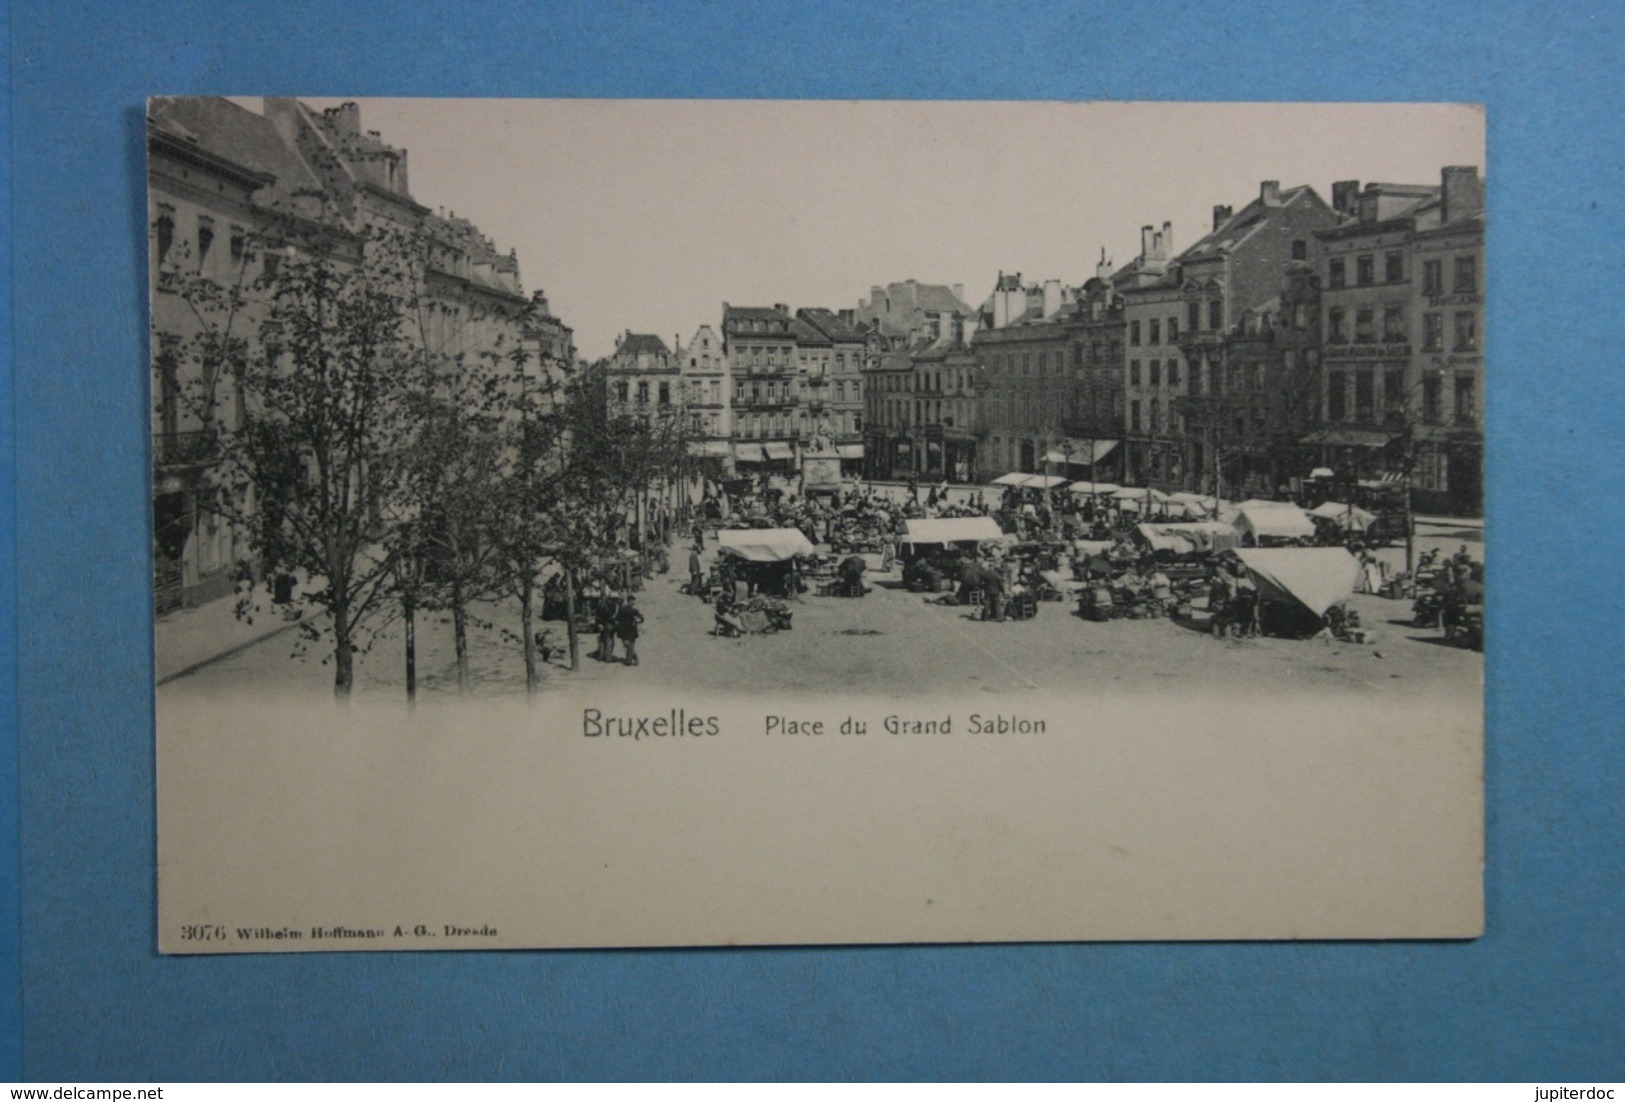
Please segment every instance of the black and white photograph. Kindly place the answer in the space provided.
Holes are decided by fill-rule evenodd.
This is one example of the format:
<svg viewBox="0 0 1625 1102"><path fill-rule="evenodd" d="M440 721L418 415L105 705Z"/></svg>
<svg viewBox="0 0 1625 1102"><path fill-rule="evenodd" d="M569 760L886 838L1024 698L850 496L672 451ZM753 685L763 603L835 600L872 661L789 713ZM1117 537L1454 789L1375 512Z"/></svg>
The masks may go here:
<svg viewBox="0 0 1625 1102"><path fill-rule="evenodd" d="M160 948L171 953L824 943L1473 937L1483 930L1485 115L1474 105L152 98L147 125Z"/></svg>

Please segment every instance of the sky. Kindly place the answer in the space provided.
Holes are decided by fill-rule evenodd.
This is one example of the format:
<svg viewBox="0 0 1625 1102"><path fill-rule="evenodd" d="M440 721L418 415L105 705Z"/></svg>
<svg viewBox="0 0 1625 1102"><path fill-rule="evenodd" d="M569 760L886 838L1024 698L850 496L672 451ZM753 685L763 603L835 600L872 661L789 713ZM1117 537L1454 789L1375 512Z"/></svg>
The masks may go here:
<svg viewBox="0 0 1625 1102"><path fill-rule="evenodd" d="M1171 223L1176 252L1204 235L1218 203L1241 209L1268 179L1287 188L1307 183L1329 201L1334 180L1437 184L1442 165L1485 165L1485 115L1470 105L801 101L498 100L360 99L362 128L409 152L410 189L418 202L472 220L503 251L516 248L526 292L542 288L588 360L608 355L625 329L687 341L703 322L719 326L723 304L855 307L873 285L909 280L963 286L973 307L986 297L1000 271L1078 284L1093 275L1102 249L1120 266L1138 254L1141 225ZM306 97L316 109L343 101Z"/></svg>

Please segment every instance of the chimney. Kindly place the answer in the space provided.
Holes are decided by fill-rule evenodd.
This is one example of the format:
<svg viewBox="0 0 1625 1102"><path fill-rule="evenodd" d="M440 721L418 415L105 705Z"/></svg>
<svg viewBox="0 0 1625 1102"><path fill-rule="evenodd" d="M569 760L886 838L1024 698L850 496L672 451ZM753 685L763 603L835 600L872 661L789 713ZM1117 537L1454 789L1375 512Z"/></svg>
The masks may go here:
<svg viewBox="0 0 1625 1102"><path fill-rule="evenodd" d="M964 283L956 283L952 285L952 291L955 299L962 303L965 302Z"/></svg>
<svg viewBox="0 0 1625 1102"><path fill-rule="evenodd" d="M299 107L297 100L289 97L263 97L262 102L262 113L272 124L280 138L290 146L296 147L297 140Z"/></svg>
<svg viewBox="0 0 1625 1102"><path fill-rule="evenodd" d="M1447 223L1472 217L1484 211L1484 195L1482 183L1476 166L1448 166L1442 169L1441 193L1442 197L1442 220Z"/></svg>
<svg viewBox="0 0 1625 1102"><path fill-rule="evenodd" d="M1161 237L1160 242L1164 257L1170 257L1173 252L1173 245L1172 226L1170 221L1165 221L1162 226Z"/></svg>
<svg viewBox="0 0 1625 1102"><path fill-rule="evenodd" d="M1213 220L1212 227L1213 231L1217 231L1220 227L1232 217L1233 211L1232 207L1228 205L1215 205L1213 208Z"/></svg>
<svg viewBox="0 0 1625 1102"><path fill-rule="evenodd" d="M1261 182L1260 191L1260 198L1263 205L1270 207L1281 205L1279 180L1266 180Z"/></svg>
<svg viewBox="0 0 1625 1102"><path fill-rule="evenodd" d="M1062 306L1062 285L1060 279L1049 279L1044 282L1042 290L1042 316L1046 318L1054 316Z"/></svg>
<svg viewBox="0 0 1625 1102"><path fill-rule="evenodd" d="M335 108L328 109L323 113L333 124L338 133L348 136L360 136L360 117L358 104L350 100Z"/></svg>
<svg viewBox="0 0 1625 1102"><path fill-rule="evenodd" d="M874 308L878 309L885 298L885 289L878 285L872 285L870 293L869 305Z"/></svg>
<svg viewBox="0 0 1625 1102"><path fill-rule="evenodd" d="M780 303L774 303L774 309L777 313L788 315L789 313L789 308L786 304Z"/></svg>
<svg viewBox="0 0 1625 1102"><path fill-rule="evenodd" d="M1100 257L1096 267L1096 278L1104 281L1108 280L1113 273L1113 265L1107 258L1105 249L1102 247L1100 253Z"/></svg>
<svg viewBox="0 0 1625 1102"><path fill-rule="evenodd" d="M1358 199L1360 184L1358 180L1335 181L1332 186L1332 207L1336 213L1349 217L1357 217L1359 203Z"/></svg>
<svg viewBox="0 0 1625 1102"><path fill-rule="evenodd" d="M1141 251L1141 259L1149 259L1153 248L1153 226L1149 225L1143 225L1141 232L1142 236Z"/></svg>

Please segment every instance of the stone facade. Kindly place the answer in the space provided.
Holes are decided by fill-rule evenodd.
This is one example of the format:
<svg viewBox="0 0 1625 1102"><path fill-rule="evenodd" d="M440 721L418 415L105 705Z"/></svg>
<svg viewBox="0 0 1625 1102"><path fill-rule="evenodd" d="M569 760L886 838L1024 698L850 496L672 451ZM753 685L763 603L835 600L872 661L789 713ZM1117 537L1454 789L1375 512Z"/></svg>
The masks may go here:
<svg viewBox="0 0 1625 1102"><path fill-rule="evenodd" d="M254 570L244 538L205 506L215 461L208 452L214 428L232 428L241 412L232 397L229 371L184 352L209 336L224 338L237 356L260 357L260 331L279 266L291 256L310 255L341 265L366 264L377 238L391 236L419 261L396 274L417 307L407 321L407 337L416 354L446 373L477 361L505 367L526 356L532 373L568 371L575 354L569 329L522 289L517 256L502 252L468 220L434 212L414 199L409 189L406 152L361 129L360 109L353 103L320 112L295 99L266 99L260 114L219 98L153 98L148 116L150 265L152 288L155 581L158 613L229 594L240 569ZM208 413L185 397L200 390L209 395Z"/></svg>
<svg viewBox="0 0 1625 1102"><path fill-rule="evenodd" d="M1324 366L1320 429L1311 438L1320 462L1355 480L1393 478L1409 469L1418 509L1474 516L1482 511L1483 385L1483 187L1475 167L1446 167L1438 186L1340 182L1333 190L1345 222L1317 235L1322 248Z"/></svg>

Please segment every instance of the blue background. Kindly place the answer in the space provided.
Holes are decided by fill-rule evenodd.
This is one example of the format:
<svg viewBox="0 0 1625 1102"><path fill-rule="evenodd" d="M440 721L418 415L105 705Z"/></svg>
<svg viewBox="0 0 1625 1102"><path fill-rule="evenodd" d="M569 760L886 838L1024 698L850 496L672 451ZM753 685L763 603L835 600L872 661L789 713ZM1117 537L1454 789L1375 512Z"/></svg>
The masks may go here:
<svg viewBox="0 0 1625 1102"><path fill-rule="evenodd" d="M0 727L0 1078L69 1080L558 1078L1617 1079L1625 1076L1621 684L1619 512L1621 505L1621 5L1274 3L827 4L800 10L785 4L435 3L18 2L6 12L10 74L0 198L11 200L8 386L17 412L0 443L16 465L15 541L0 531L0 687L17 683L16 724ZM148 93L271 94L1478 101L1489 105L1492 588L1497 599L1488 672L1488 934L1478 942L1450 944L1102 945L161 958L154 951L154 854L142 107Z"/></svg>

